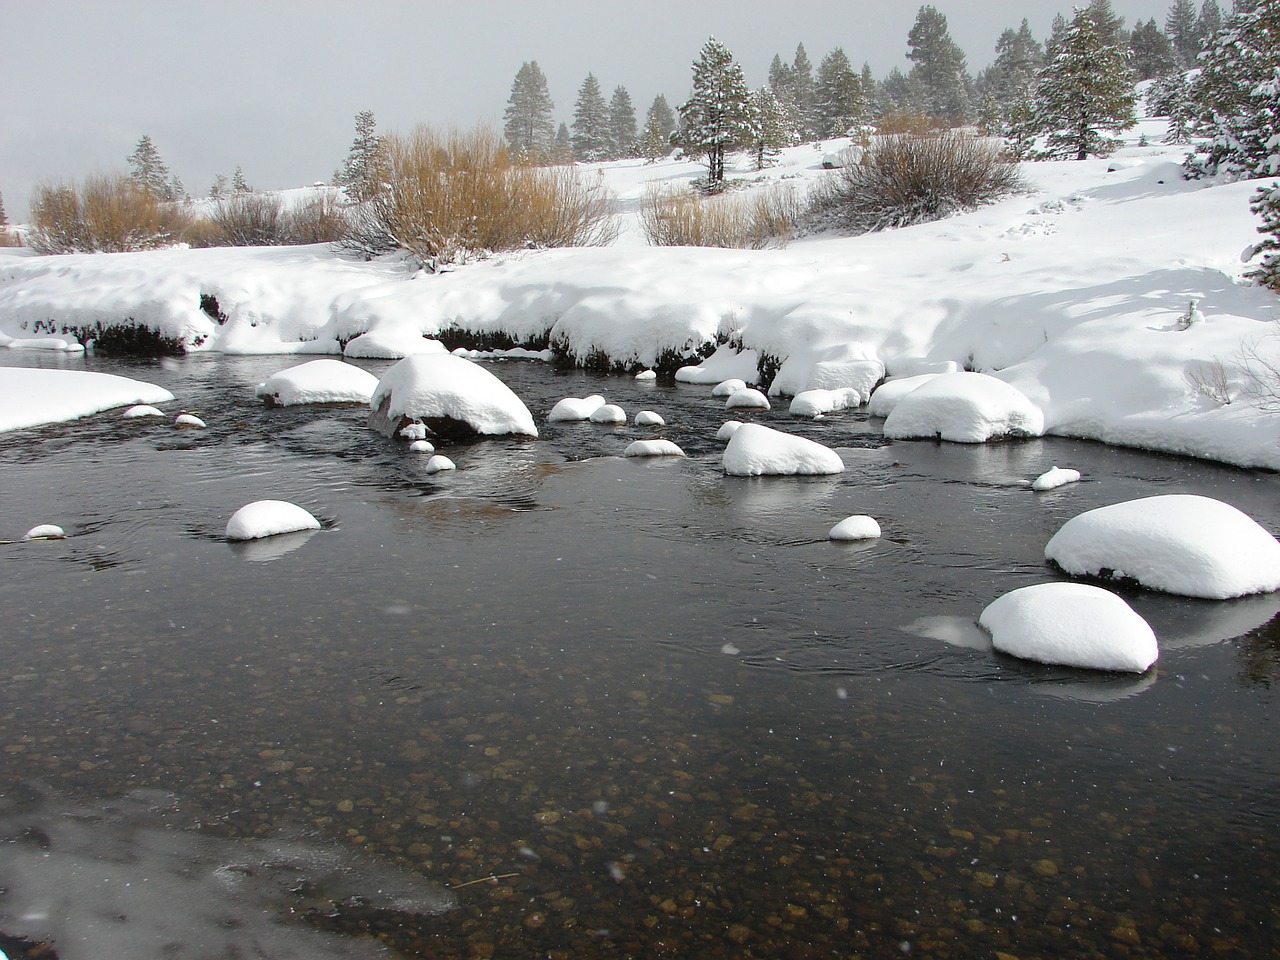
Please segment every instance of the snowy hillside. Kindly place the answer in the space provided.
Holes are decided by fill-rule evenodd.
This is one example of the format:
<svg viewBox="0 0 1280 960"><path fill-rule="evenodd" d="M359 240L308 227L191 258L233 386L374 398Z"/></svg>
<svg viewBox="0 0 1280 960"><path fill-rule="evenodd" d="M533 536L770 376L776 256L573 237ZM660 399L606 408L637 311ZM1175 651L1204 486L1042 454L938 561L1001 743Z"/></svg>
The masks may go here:
<svg viewBox="0 0 1280 960"><path fill-rule="evenodd" d="M668 349L687 354L726 339L779 361L788 393L800 392L822 359L855 355L883 363L890 377L961 367L991 373L1017 387L1043 410L1047 432L1183 453L1246 465L1280 468L1280 428L1250 400L1236 361L1242 348L1275 354L1276 295L1241 281L1242 254L1257 236L1247 201L1256 184L1187 182L1178 169L1185 148L1131 145L1109 160L1025 164L1027 192L971 213L935 223L860 237L814 236L794 240L786 249L757 251L648 247L639 228L639 206L648 183L690 181L702 168L688 161L620 161L599 166L599 175L619 197L624 229L611 247L516 252L430 276L395 260L366 264L344 259L325 247L182 250L43 258L26 251L0 250L0 332L7 341L131 318L210 351L259 353L357 353L360 335L373 332L382 343L412 341L453 326L475 332L505 332L520 341L549 334L580 357L599 352L629 365L652 366ZM730 176L758 186L783 182L802 189L824 173L820 161L846 144L836 141L791 148L763 175L741 158ZM1231 403L1197 386L1221 362ZM1177 323L1194 298L1204 320L1183 331ZM1131 134L1159 141L1158 123L1147 121ZM225 324L201 310L215 301Z"/></svg>

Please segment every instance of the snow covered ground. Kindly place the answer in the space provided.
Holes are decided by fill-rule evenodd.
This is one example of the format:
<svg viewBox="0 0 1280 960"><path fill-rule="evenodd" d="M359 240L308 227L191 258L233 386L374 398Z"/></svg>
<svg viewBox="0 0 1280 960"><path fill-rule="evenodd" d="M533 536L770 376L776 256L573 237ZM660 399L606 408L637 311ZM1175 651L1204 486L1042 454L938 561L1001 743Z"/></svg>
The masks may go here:
<svg viewBox="0 0 1280 960"><path fill-rule="evenodd" d="M1109 160L1026 164L1027 192L971 213L931 224L861 237L823 235L797 239L784 249L757 251L647 247L639 230L639 208L647 184L687 181L703 171L695 163L623 161L600 165L600 174L619 197L624 230L613 247L505 253L435 277L414 271L397 258L369 264L344 259L325 247L180 250L127 254L38 257L25 250L0 249L0 334L28 342L58 335L49 322L78 326L134 318L204 349L240 353L338 354L355 337L372 333L380 344L414 343L449 326L528 337L552 332L581 357L600 350L616 360L651 366L666 349L690 352L723 337L782 362L777 379L787 393L842 386L826 381L832 356L902 377L963 367L988 373L1014 386L1043 412L1045 432L1204 457L1247 466L1280 468L1280 424L1251 401L1237 361L1242 349L1280 355L1273 321L1280 316L1276 295L1242 281L1242 254L1257 237L1247 200L1256 185L1188 183L1179 176L1183 148L1133 145ZM788 183L801 190L822 174L821 159L842 145L827 141L786 150L778 165L758 175L742 157L730 175L755 187ZM1186 331L1176 324L1194 297L1205 320ZM1220 362L1227 396L1202 386ZM1136 130L1158 144L1159 123L1146 121Z"/></svg>

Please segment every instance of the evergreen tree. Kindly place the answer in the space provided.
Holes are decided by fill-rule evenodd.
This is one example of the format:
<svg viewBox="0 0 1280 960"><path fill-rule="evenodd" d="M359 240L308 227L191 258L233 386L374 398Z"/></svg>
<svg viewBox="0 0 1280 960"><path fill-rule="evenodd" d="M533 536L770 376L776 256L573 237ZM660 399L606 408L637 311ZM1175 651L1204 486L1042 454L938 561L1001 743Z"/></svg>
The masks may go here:
<svg viewBox="0 0 1280 960"><path fill-rule="evenodd" d="M129 178L140 187L149 196L157 200L170 201L179 199L180 195L173 195L173 181L169 170L161 158L149 135L144 134L137 143L135 150L127 159L131 167Z"/></svg>
<svg viewBox="0 0 1280 960"><path fill-rule="evenodd" d="M843 50L837 47L825 57L819 67L816 86L815 113L817 120L817 134L823 138L843 136L849 129L860 121L865 111L865 106L860 79L852 70L849 60Z"/></svg>
<svg viewBox="0 0 1280 960"><path fill-rule="evenodd" d="M1161 31L1153 18L1146 23L1137 22L1130 37L1131 66L1138 80L1147 80L1166 75L1178 69L1178 57L1173 45Z"/></svg>
<svg viewBox="0 0 1280 960"><path fill-rule="evenodd" d="M1216 0L1204 0L1196 22L1195 31L1199 41L1200 51L1207 49L1215 43L1217 35L1223 26L1223 17L1222 12Z"/></svg>
<svg viewBox="0 0 1280 960"><path fill-rule="evenodd" d="M248 183L244 176L241 166L237 165L233 173L231 184L233 193L240 194L249 193L253 192L253 189Z"/></svg>
<svg viewBox="0 0 1280 960"><path fill-rule="evenodd" d="M1260 187L1251 198L1250 210L1262 219L1262 224L1256 229L1264 235L1264 240L1255 246L1254 255L1263 254L1262 262L1245 275L1280 293L1280 183L1273 183L1269 186Z"/></svg>
<svg viewBox="0 0 1280 960"><path fill-rule="evenodd" d="M1107 156L1121 144L1119 140L1106 134L1128 129L1136 124L1135 108L1136 98L1125 50L1115 43L1108 43L1090 14L1091 7L1079 10L1062 36L1057 54L1041 73L1037 86L1031 130L1047 139L1042 155L1046 159L1085 159L1090 155Z"/></svg>
<svg viewBox="0 0 1280 960"><path fill-rule="evenodd" d="M515 77L505 114L504 134L511 152L518 156L540 157L553 149L556 131L552 115L554 107L545 76L535 60L523 64Z"/></svg>
<svg viewBox="0 0 1280 960"><path fill-rule="evenodd" d="M4 206L2 193L0 196L0 228L8 227L8 221Z"/></svg>
<svg viewBox="0 0 1280 960"><path fill-rule="evenodd" d="M217 174L209 192L209 196L214 199L223 199L228 195L229 189L229 182L227 177L222 173Z"/></svg>
<svg viewBox="0 0 1280 960"><path fill-rule="evenodd" d="M1112 7L1111 0L1090 0L1086 12L1095 25L1100 37L1105 44L1126 48L1128 44L1128 38L1125 34L1124 27L1124 18L1117 15Z"/></svg>
<svg viewBox="0 0 1280 960"><path fill-rule="evenodd" d="M791 107L796 128L801 140L808 140L816 136L816 87L812 67L803 44L798 44L791 67L794 99Z"/></svg>
<svg viewBox="0 0 1280 960"><path fill-rule="evenodd" d="M1034 91L1037 75L1043 64L1043 52L1032 34L1027 20L1023 19L1018 30L1007 29L1003 31L995 46L996 58L983 74L980 89L985 97L990 97L994 104L994 109L986 106L984 124L990 131L1003 133L1010 129L1015 112L1025 119Z"/></svg>
<svg viewBox="0 0 1280 960"><path fill-rule="evenodd" d="M1280 0L1259 0L1252 8L1232 15L1217 36L1216 42L1201 58L1202 69L1192 88L1192 99L1197 107L1196 133L1207 138L1184 162L1184 175L1194 178L1223 172L1238 177L1251 178L1267 176L1280 172L1280 113L1276 105L1280 95Z"/></svg>
<svg viewBox="0 0 1280 960"><path fill-rule="evenodd" d="M763 170L778 156L782 148L791 144L791 131L786 109L767 86L751 93L749 104L752 120L752 138L749 145L757 170Z"/></svg>
<svg viewBox="0 0 1280 960"><path fill-rule="evenodd" d="M355 202L363 202L373 197L381 188L387 177L385 158L382 139L376 132L376 121L372 111L365 110L358 113L355 118L355 136L343 165L334 175L334 184L344 189L348 197Z"/></svg>
<svg viewBox="0 0 1280 960"><path fill-rule="evenodd" d="M1186 74L1177 71L1160 76L1148 90L1146 98L1147 110L1150 116L1163 116L1168 120L1168 130L1162 142L1173 144L1190 142L1195 113L1191 95L1191 87Z"/></svg>
<svg viewBox="0 0 1280 960"><path fill-rule="evenodd" d="M1062 14L1058 12L1052 21L1050 33L1045 42L1044 50L1046 63L1053 62L1061 48L1062 41L1070 24Z"/></svg>
<svg viewBox="0 0 1280 960"><path fill-rule="evenodd" d="M1195 64L1196 58L1203 48L1197 30L1197 17L1194 0L1175 0L1165 19L1165 32L1173 45L1183 69L1188 69Z"/></svg>
<svg viewBox="0 0 1280 960"><path fill-rule="evenodd" d="M597 162L609 159L611 150L609 107L602 94L598 81L590 72L580 87L575 107L574 118L571 129L574 158L581 162Z"/></svg>
<svg viewBox="0 0 1280 960"><path fill-rule="evenodd" d="M564 165L573 163L574 159L571 135L567 123L561 122L558 128L552 149L552 156L554 163Z"/></svg>
<svg viewBox="0 0 1280 960"><path fill-rule="evenodd" d="M609 127L612 157L616 159L635 156L637 152L637 123L635 110L630 95L622 85L614 89L609 105Z"/></svg>
<svg viewBox="0 0 1280 960"><path fill-rule="evenodd" d="M879 114L877 104L877 94L878 86L868 62L864 61L860 77L860 90L864 105L864 115L867 120L874 120Z"/></svg>
<svg viewBox="0 0 1280 960"><path fill-rule="evenodd" d="M925 111L932 117L955 124L962 124L970 117L971 109L968 87L969 82L964 54L950 37L946 17L931 5L921 6L908 37L908 58L914 64L912 71L923 86Z"/></svg>
<svg viewBox="0 0 1280 960"><path fill-rule="evenodd" d="M751 143L754 134L748 105L749 94L742 71L727 48L713 37L702 48L699 59L693 65L693 89L689 100L679 107L681 127L678 135L687 154L704 154L708 168L707 187L709 192L719 191L723 186L725 155Z"/></svg>
<svg viewBox="0 0 1280 960"><path fill-rule="evenodd" d="M646 114L646 130L651 128L656 129L667 148L663 150L664 155L669 151L671 135L675 132L677 125L675 115L664 95L659 94L655 97Z"/></svg>
<svg viewBox="0 0 1280 960"><path fill-rule="evenodd" d="M800 106L798 100L796 76L794 67L790 64L784 63L779 55L775 54L771 62L768 77L768 86L785 111L793 140L798 141L803 137Z"/></svg>

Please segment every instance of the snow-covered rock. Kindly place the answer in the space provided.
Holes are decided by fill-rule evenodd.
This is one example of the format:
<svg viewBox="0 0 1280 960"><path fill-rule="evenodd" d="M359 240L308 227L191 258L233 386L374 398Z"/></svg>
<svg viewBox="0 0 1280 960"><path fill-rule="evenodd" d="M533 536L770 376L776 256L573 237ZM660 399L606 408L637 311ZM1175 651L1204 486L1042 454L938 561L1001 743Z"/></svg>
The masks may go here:
<svg viewBox="0 0 1280 960"><path fill-rule="evenodd" d="M627 419L625 411L622 407L614 404L605 404L593 410L588 419L593 423L611 425L625 424Z"/></svg>
<svg viewBox="0 0 1280 960"><path fill-rule="evenodd" d="M758 353L754 350L744 350L740 352L729 345L722 345L716 349L712 355L699 364L680 367L675 374L676 381L694 384L717 384L727 379L740 379L746 382L754 382L757 375Z"/></svg>
<svg viewBox="0 0 1280 960"><path fill-rule="evenodd" d="M991 634L994 648L1006 654L1043 663L1099 670L1142 673L1158 658L1158 643L1152 628L1117 595L1099 587L1074 583L1044 583L1012 590L986 606L978 623Z"/></svg>
<svg viewBox="0 0 1280 960"><path fill-rule="evenodd" d="M456 465L451 459L443 455L438 454L431 457L425 465L424 469L429 474L456 470Z"/></svg>
<svg viewBox="0 0 1280 960"><path fill-rule="evenodd" d="M391 367L381 379L370 400L372 426L389 436L397 433L407 420L421 420L434 435L449 438L479 435L488 436L510 434L537 436L538 432L528 408L511 389L487 369L477 364L444 352L406 357Z"/></svg>
<svg viewBox="0 0 1280 960"><path fill-rule="evenodd" d="M606 403L604 397L597 395L591 395L585 398L578 398L568 397L557 402L553 407L548 416L548 422L575 421L581 421L588 420L593 412Z"/></svg>
<svg viewBox="0 0 1280 960"><path fill-rule="evenodd" d="M1065 485L1077 482L1082 478L1078 470L1067 468L1060 468L1056 466L1038 476L1031 484L1031 489L1038 492L1049 491Z"/></svg>
<svg viewBox="0 0 1280 960"><path fill-rule="evenodd" d="M254 394L271 406L286 406L306 404L335 404L344 403L367 404L378 384L378 379L363 369L336 359L324 358L310 361L276 373L257 386Z"/></svg>
<svg viewBox="0 0 1280 960"><path fill-rule="evenodd" d="M661 426L665 425L665 421L663 417L655 412L651 411L640 411L634 418L635 425L640 426Z"/></svg>
<svg viewBox="0 0 1280 960"><path fill-rule="evenodd" d="M181 429L204 429L208 426L203 419L193 414L187 413L183 413L176 416L174 422L175 427Z"/></svg>
<svg viewBox="0 0 1280 960"><path fill-rule="evenodd" d="M435 452L435 446L425 439L418 439L411 442L408 449L411 453L424 454L431 454Z"/></svg>
<svg viewBox="0 0 1280 960"><path fill-rule="evenodd" d="M1134 500L1087 511L1064 524L1045 547L1045 557L1070 575L1131 579L1150 589L1193 597L1220 599L1280 590L1280 542L1245 513L1221 501L1199 495L1171 494Z"/></svg>
<svg viewBox="0 0 1280 960"><path fill-rule="evenodd" d="M649 440L637 440L628 445L624 452L625 457L652 457L675 456L680 457L685 456L684 451L672 441L664 439L653 439Z"/></svg>
<svg viewBox="0 0 1280 960"><path fill-rule="evenodd" d="M0 367L0 432L55 422L70 420L127 405L164 403L175 399L169 391L155 385L115 375L75 370Z"/></svg>
<svg viewBox="0 0 1280 960"><path fill-rule="evenodd" d="M418 355L447 353L445 346L438 340L426 338L416 331L409 329L396 329L380 328L352 338L343 350L343 355L349 358L372 359L396 359Z"/></svg>
<svg viewBox="0 0 1280 960"><path fill-rule="evenodd" d="M741 390L746 389L748 385L745 380L738 378L730 378L720 382L713 387L711 394L714 397L727 397Z"/></svg>
<svg viewBox="0 0 1280 960"><path fill-rule="evenodd" d="M418 421L412 421L401 427L397 432L397 436L402 439L415 443L419 441L424 441L427 434L427 430L426 425Z"/></svg>
<svg viewBox="0 0 1280 960"><path fill-rule="evenodd" d="M65 530L60 526L52 524L41 524L32 528L25 533L22 538L23 540L46 539L61 539L66 537Z"/></svg>
<svg viewBox="0 0 1280 960"><path fill-rule="evenodd" d="M808 390L796 395L791 401L789 412L794 415L814 418L859 406L864 401L861 394L856 388L842 388L833 390L821 389Z"/></svg>
<svg viewBox="0 0 1280 960"><path fill-rule="evenodd" d="M657 379L657 372L651 369L646 369L635 374L634 379L637 381L653 381Z"/></svg>
<svg viewBox="0 0 1280 960"><path fill-rule="evenodd" d="M854 389L859 397L859 404L867 401L878 382L884 378L885 368L872 347L860 342L848 342L817 348L799 345L793 348L779 369L769 388L770 395L798 395L807 391L823 389L827 390Z"/></svg>
<svg viewBox="0 0 1280 960"><path fill-rule="evenodd" d="M873 392L868 402L867 412L870 416L887 417L902 398L924 384L936 378L939 374L933 373L927 373L887 380L880 384Z"/></svg>
<svg viewBox="0 0 1280 960"><path fill-rule="evenodd" d="M723 454L722 463L726 474L738 476L789 475L820 475L841 473L845 469L843 461L835 451L815 441L785 433L760 424L743 423L731 436Z"/></svg>
<svg viewBox="0 0 1280 960"><path fill-rule="evenodd" d="M893 439L934 438L957 442L978 443L1005 436L1040 436L1044 430L1043 412L1016 388L992 376L971 372L958 372L938 376L902 397L885 420L884 435Z"/></svg>
<svg viewBox="0 0 1280 960"><path fill-rule="evenodd" d="M743 421L733 419L725 421L718 430L715 439L728 441L738 429L743 425Z"/></svg>
<svg viewBox="0 0 1280 960"><path fill-rule="evenodd" d="M767 410L771 408L770 402L764 393L753 388L744 388L733 393L726 400L726 409L752 409Z"/></svg>
<svg viewBox="0 0 1280 960"><path fill-rule="evenodd" d="M882 533L879 523L872 517L865 515L854 515L844 519L831 528L829 532L829 539L835 541L858 541L881 538Z"/></svg>
<svg viewBox="0 0 1280 960"><path fill-rule="evenodd" d="M161 417L165 416L164 412L152 405L146 404L138 404L129 407L122 413L122 417L129 418Z"/></svg>
<svg viewBox="0 0 1280 960"><path fill-rule="evenodd" d="M227 522L225 534L228 540L250 540L298 531L320 529L320 522L304 509L290 502L277 500L259 500L246 505L237 510Z"/></svg>

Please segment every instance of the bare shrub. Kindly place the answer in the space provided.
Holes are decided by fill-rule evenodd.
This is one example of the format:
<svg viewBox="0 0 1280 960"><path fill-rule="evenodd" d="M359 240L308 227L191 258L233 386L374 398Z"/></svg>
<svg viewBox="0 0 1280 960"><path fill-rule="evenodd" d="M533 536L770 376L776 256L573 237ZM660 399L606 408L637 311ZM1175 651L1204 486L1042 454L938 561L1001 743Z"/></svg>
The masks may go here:
<svg viewBox="0 0 1280 960"><path fill-rule="evenodd" d="M16 247L22 245L22 240L18 233L0 225L0 247Z"/></svg>
<svg viewBox="0 0 1280 960"><path fill-rule="evenodd" d="M332 243L340 240L346 230L344 212L336 191L326 189L317 192L287 211L285 233L291 243L302 244Z"/></svg>
<svg viewBox="0 0 1280 960"><path fill-rule="evenodd" d="M950 130L935 134L907 133L875 137L860 159L837 172L814 194L814 216L834 220L838 226L861 233L931 221L990 203L1023 187L1016 162L1003 153L996 141Z"/></svg>
<svg viewBox="0 0 1280 960"><path fill-rule="evenodd" d="M921 136L936 134L947 128L944 122L927 114L908 111L897 111L883 115L878 121L876 127L878 133L887 136L906 134Z"/></svg>
<svg viewBox="0 0 1280 960"><path fill-rule="evenodd" d="M1220 405L1229 405L1233 400L1225 366L1219 358L1209 361L1193 362L1184 370L1184 377L1189 385L1199 393Z"/></svg>
<svg viewBox="0 0 1280 960"><path fill-rule="evenodd" d="M247 191L240 191L217 201L210 217L225 237L225 245L238 246L263 246L282 245L288 242L288 219L283 199L276 194Z"/></svg>
<svg viewBox="0 0 1280 960"><path fill-rule="evenodd" d="M394 247L410 251L427 269L484 256L489 252L533 245L576 246L610 242L617 234L611 223L613 200L601 184L585 185L574 168L544 168L514 164L502 138L488 129L442 134L421 126L409 137L390 135L384 141L388 181L371 199L353 209L344 245L372 256Z"/></svg>
<svg viewBox="0 0 1280 960"><path fill-rule="evenodd" d="M31 205L31 225L28 235L28 244L40 254L60 254L76 252L124 252L158 248L175 244L192 218L183 205L155 199L130 179L122 175L95 175L89 177L79 186L65 184L41 185L36 188Z"/></svg>
<svg viewBox="0 0 1280 960"><path fill-rule="evenodd" d="M641 210L641 225L647 241L654 246L695 246L761 249L771 246L784 246L793 234L804 205L791 187L784 186L706 197L694 191L653 185L646 191Z"/></svg>
<svg viewBox="0 0 1280 960"><path fill-rule="evenodd" d="M1265 411L1280 411L1280 329L1275 329L1270 333L1255 339L1242 342L1236 354L1237 365L1244 379L1242 394L1253 404Z"/></svg>

